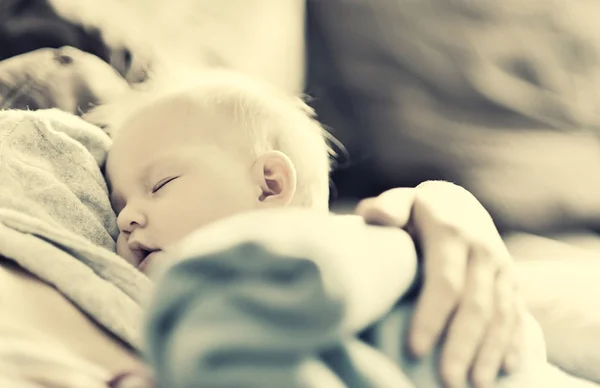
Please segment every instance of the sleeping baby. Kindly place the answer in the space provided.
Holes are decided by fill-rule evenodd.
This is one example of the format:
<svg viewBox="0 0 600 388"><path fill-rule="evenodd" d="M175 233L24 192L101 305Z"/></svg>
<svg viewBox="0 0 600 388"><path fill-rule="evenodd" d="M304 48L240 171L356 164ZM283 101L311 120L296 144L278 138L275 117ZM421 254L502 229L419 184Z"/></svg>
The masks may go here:
<svg viewBox="0 0 600 388"><path fill-rule="evenodd" d="M164 96L142 108L116 133L106 166L107 176L111 189L111 199L118 216L118 225L121 232L117 244L117 253L143 270L157 253L203 225L240 212L269 207L300 206L323 212L328 212L329 186L329 154L322 127L300 106L275 97L263 87L243 78L219 73L193 89Z"/></svg>
<svg viewBox="0 0 600 388"><path fill-rule="evenodd" d="M161 259L161 252L197 229L215 221L244 212L277 207L300 207L323 213L328 213L330 157L325 131L302 101L282 95L268 85L226 72L212 72L191 87L154 96L131 114L113 135L114 141L106 163L106 173L120 232L117 243L117 253L142 271L147 271L154 261ZM518 353L518 315L514 295L494 283L494 278L511 278L505 274L486 276L492 266L474 265L474 270L463 260L463 271L476 275L457 279L464 291L464 298L438 308L438 300L420 303L416 314L420 319L411 330L411 346L415 355L422 355L430 350L445 328L449 326L451 331L441 365L442 376L449 386L461 386L469 372L476 386L489 386L501 368L509 371L516 363L515 358ZM414 189L399 193L404 200L389 206L385 203L394 193L363 204L361 212L366 219L386 225L404 227L417 205L427 207L428 189L437 183L424 185L422 201L417 201ZM425 251L425 293L432 294L427 282L429 245L433 239L459 248L462 237L438 227L444 219L444 210L439 206L423 216L411 220ZM489 305L501 305L508 318L493 326L494 313L474 331L469 302L482 296L492 298ZM450 184L438 183L442 186L446 208L456 193L469 200L454 204L472 206L471 199L455 189L447 190ZM501 241L494 228L489 229L477 228L488 232L491 241ZM481 285L488 278L490 287L471 288ZM439 270L447 270L448 265L440 261ZM502 246L497 256L505 255ZM466 243L465 258L470 246Z"/></svg>

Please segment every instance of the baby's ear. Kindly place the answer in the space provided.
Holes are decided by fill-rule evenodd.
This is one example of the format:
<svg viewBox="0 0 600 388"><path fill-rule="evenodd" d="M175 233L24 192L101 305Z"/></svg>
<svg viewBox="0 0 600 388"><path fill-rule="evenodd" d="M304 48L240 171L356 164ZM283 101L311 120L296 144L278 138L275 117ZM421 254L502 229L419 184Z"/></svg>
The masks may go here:
<svg viewBox="0 0 600 388"><path fill-rule="evenodd" d="M257 159L253 168L253 179L257 183L260 190L258 199L261 203L271 207L281 207L286 206L293 200L296 190L296 171L294 165L287 155L279 151L268 151Z"/></svg>

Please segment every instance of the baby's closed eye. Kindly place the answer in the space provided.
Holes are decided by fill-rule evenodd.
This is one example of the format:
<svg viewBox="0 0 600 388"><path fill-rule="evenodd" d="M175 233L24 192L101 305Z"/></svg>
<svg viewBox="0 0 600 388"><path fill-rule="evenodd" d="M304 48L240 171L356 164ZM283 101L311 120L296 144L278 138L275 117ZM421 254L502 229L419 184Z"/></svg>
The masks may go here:
<svg viewBox="0 0 600 388"><path fill-rule="evenodd" d="M169 177L161 180L153 186L151 193L152 192L153 195L159 191L169 183L173 181L178 178L179 178L179 176L175 176L173 177Z"/></svg>

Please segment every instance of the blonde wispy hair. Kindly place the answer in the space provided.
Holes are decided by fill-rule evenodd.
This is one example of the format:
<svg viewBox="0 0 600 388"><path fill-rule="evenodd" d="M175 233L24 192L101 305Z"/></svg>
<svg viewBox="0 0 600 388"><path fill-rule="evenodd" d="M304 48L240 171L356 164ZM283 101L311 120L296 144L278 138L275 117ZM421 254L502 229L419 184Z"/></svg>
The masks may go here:
<svg viewBox="0 0 600 388"><path fill-rule="evenodd" d="M104 126L112 136L118 136L118 132L127 125L128 121L143 113L145 109L166 99L170 100L174 99L191 111L196 109L213 111L224 115L234 121L243 131L234 134L238 143L255 157L272 150L282 152L288 156L296 169L297 185L296 193L293 201L294 205L324 210L328 209L331 163L336 154L329 144L336 144L335 140L318 121L314 111L303 98L286 94L268 83L229 70L213 70L186 72L181 70L168 76L155 77L141 89L134 90L107 104L94 109L83 118L89 121Z"/></svg>

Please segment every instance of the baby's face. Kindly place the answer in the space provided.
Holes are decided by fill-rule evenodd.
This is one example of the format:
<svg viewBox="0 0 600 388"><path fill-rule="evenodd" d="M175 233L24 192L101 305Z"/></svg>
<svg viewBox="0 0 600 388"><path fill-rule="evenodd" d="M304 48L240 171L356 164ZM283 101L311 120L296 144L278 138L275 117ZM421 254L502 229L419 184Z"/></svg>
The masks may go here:
<svg viewBox="0 0 600 388"><path fill-rule="evenodd" d="M252 161L239 157L208 134L231 124L223 118L208 114L190 116L190 111L171 103L145 111L139 115L117 134L110 152L106 167L107 176L111 186L111 201L117 214L120 233L117 243L117 253L142 270L157 256L154 252L163 250L197 228L221 218L255 208L259 194L251 179Z"/></svg>

